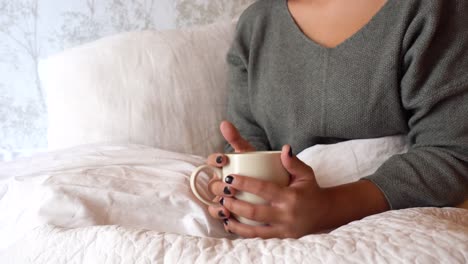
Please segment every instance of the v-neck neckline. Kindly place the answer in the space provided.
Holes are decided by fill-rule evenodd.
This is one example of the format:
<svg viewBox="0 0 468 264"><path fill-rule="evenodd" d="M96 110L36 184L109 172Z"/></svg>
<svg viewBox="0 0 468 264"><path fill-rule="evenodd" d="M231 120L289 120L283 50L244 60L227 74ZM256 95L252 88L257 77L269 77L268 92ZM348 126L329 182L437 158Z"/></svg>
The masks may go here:
<svg viewBox="0 0 468 264"><path fill-rule="evenodd" d="M352 35L342 41L337 45L333 47L327 47L319 43L305 34L299 25L298 25L290 11L288 4L288 0L282 0L282 5L281 9L286 16L288 21L295 32L301 36L305 41L309 43L313 46L323 50L330 51L337 50L345 46L349 43L351 43L361 36L365 31L379 20L380 20L383 15L389 7L391 2L394 0L387 0L383 6L376 12L368 22Z"/></svg>

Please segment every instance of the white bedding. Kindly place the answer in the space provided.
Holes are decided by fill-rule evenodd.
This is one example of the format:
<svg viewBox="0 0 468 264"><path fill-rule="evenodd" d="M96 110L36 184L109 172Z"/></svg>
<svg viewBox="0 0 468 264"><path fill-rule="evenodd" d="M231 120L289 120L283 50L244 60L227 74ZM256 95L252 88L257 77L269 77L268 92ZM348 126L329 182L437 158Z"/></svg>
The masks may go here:
<svg viewBox="0 0 468 264"><path fill-rule="evenodd" d="M147 263L151 262L216 263L254 263L367 262L468 263L468 210L453 208L417 208L383 213L354 222L325 234L307 236L297 240L247 240L228 236L219 222L209 217L204 206L194 198L189 189L188 179L191 171L204 162L203 158L136 145L89 145L45 154L0 165L0 263ZM299 157L314 168L320 185L329 186L353 181L372 172L388 157L405 151L405 145L401 137L351 141L333 145L312 147L300 153Z"/></svg>

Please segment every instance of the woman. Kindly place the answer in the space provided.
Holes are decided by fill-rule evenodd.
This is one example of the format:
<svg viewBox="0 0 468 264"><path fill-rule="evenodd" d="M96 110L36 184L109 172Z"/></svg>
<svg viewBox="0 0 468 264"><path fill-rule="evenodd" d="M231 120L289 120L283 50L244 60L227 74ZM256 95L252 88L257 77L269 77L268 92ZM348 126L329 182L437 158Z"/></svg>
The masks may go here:
<svg viewBox="0 0 468 264"><path fill-rule="evenodd" d="M210 215L224 220L226 230L244 237L298 237L336 227L367 216L393 209L426 206L453 206L463 201L468 191L468 24L468 2L464 0L445 1L439 0L260 0L248 8L239 19L236 36L227 57L230 68L230 92L228 110L229 122L221 123L221 131L228 143L227 151L282 150L281 161L292 176L290 185L285 188L239 175L233 175L224 182L214 181L210 184L212 192L219 196L220 207L209 207ZM407 133L410 146L408 153L391 157L374 173L354 183L328 188L320 188L315 179L313 170L293 155L314 144L328 144L351 139L380 137ZM247 191L258 195L269 201L269 205L254 205L231 198L238 191ZM242 224L230 217L231 212L269 225L256 227ZM207 163L220 167L227 163L227 157L221 154L212 154Z"/></svg>

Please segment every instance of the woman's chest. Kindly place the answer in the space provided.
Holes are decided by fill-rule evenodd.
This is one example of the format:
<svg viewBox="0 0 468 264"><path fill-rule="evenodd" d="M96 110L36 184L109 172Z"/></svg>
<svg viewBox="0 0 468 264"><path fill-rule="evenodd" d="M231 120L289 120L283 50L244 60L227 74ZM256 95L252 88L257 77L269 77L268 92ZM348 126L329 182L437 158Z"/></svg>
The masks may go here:
<svg viewBox="0 0 468 264"><path fill-rule="evenodd" d="M271 64L261 66L255 71L257 75L251 78L249 93L251 106L255 119L268 130L274 130L278 125L287 127L293 130L310 131L310 135L324 137L347 138L375 137L404 132L406 128L406 121L400 98L397 62L392 60L382 60L372 55L350 56L336 56L328 52L322 52L308 58L294 58L294 63L273 60Z"/></svg>

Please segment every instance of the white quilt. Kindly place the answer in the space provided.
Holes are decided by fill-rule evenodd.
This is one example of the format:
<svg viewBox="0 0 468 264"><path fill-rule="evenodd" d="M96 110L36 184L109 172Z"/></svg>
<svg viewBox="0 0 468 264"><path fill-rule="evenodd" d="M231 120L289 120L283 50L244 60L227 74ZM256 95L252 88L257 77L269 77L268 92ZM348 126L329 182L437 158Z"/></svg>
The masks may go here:
<svg viewBox="0 0 468 264"><path fill-rule="evenodd" d="M311 235L299 239L278 240L242 239L227 235L219 222L210 218L204 206L193 197L188 185L190 172L205 161L202 157L186 155L137 145L91 145L47 153L9 163L0 164L0 263L219 263L362 263L399 262L422 263L468 263L468 210L453 208L417 208L388 212L351 223L325 234ZM300 153L299 157L315 169L320 186L330 186L353 181L372 172L388 157L405 151L405 145L401 137L352 141L326 146L315 146Z"/></svg>

